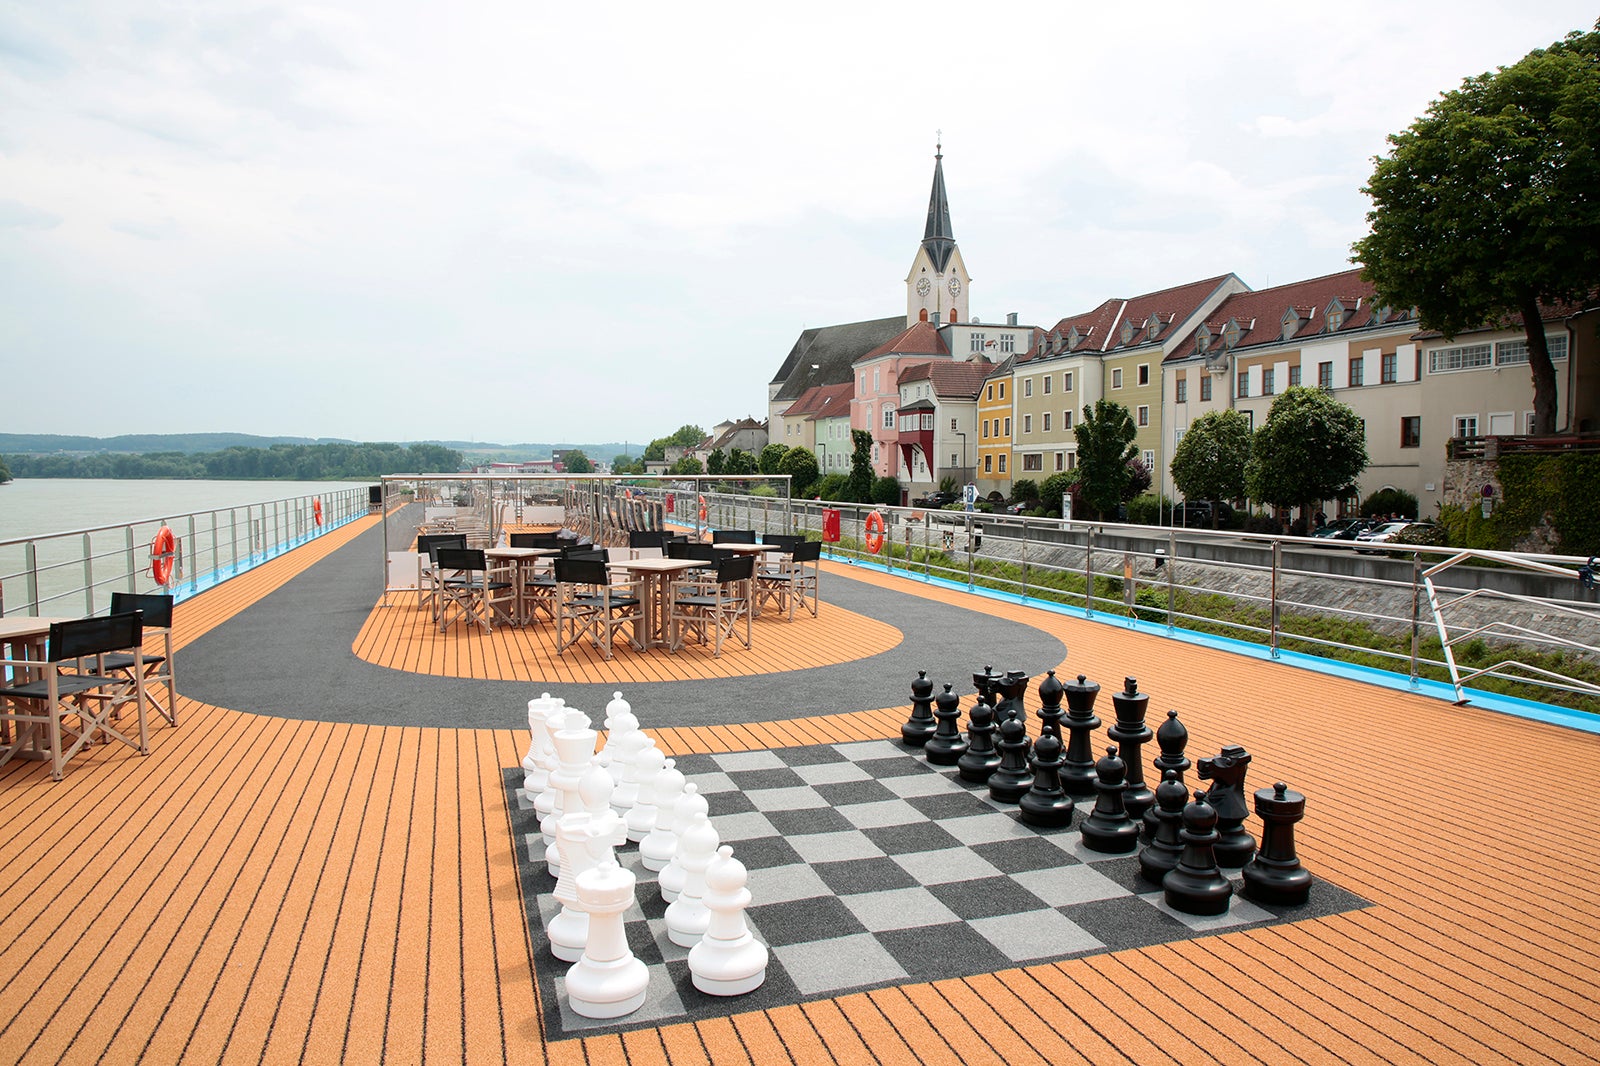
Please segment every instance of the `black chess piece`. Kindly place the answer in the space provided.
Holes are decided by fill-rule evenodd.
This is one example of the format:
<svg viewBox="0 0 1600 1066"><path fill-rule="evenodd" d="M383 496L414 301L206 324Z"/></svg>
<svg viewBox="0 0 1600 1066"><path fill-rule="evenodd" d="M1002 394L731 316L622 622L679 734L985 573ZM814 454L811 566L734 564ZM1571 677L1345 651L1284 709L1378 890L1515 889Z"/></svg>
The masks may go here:
<svg viewBox="0 0 1600 1066"><path fill-rule="evenodd" d="M933 696L933 683L927 679L926 671L919 669L917 679L911 684L911 716L901 729L903 742L914 747L922 747L935 731L936 725L932 712Z"/></svg>
<svg viewBox="0 0 1600 1066"><path fill-rule="evenodd" d="M984 703L992 709L996 706L998 697L996 686L1001 676L994 673L992 666L986 664L982 674L976 672L972 675L978 701Z"/></svg>
<svg viewBox="0 0 1600 1066"><path fill-rule="evenodd" d="M1118 745L1120 755L1127 768L1127 787L1122 798L1128 816L1142 827L1144 813L1153 807L1155 801L1154 792L1145 783L1143 770L1142 749L1144 744L1153 739L1153 734L1146 724L1149 696L1138 691L1137 679L1127 676L1124 691L1112 695L1117 720L1107 731L1107 737Z"/></svg>
<svg viewBox="0 0 1600 1066"><path fill-rule="evenodd" d="M1111 854L1125 854L1137 848L1140 824L1128 817L1123 801L1126 767L1115 746L1109 746L1105 756L1096 763L1098 796L1094 808L1083 822L1080 830L1084 846L1096 852Z"/></svg>
<svg viewBox="0 0 1600 1066"><path fill-rule="evenodd" d="M1007 671L994 685L999 700L995 706L995 720L997 727L1008 718L1021 718L1026 725L1026 714L1024 703L1028 681L1026 673L1019 671Z"/></svg>
<svg viewBox="0 0 1600 1066"><path fill-rule="evenodd" d="M1049 828L1062 828L1070 826L1076 806L1060 787L1059 773L1062 762L1062 746L1058 735L1044 734L1034 743L1030 762L1033 774L1033 784L1019 802L1021 820L1032 825Z"/></svg>
<svg viewBox="0 0 1600 1066"><path fill-rule="evenodd" d="M935 732L927 740L924 746L927 759L931 763L941 765L955 765L968 748L968 743L959 730L960 711L958 698L952 691L953 685L946 684L943 691L936 697L936 708L934 713L937 720Z"/></svg>
<svg viewBox="0 0 1600 1066"><path fill-rule="evenodd" d="M1061 726L1066 714L1061 708L1065 697L1065 685L1055 676L1055 671L1051 670L1040 684L1037 693L1041 701L1041 706L1036 713L1041 723L1040 736L1053 735L1059 740L1064 740Z"/></svg>
<svg viewBox="0 0 1600 1066"><path fill-rule="evenodd" d="M1183 812L1188 800L1188 792L1177 771L1168 769L1155 791L1156 803L1147 816L1154 816L1158 823L1152 837L1140 850L1139 860L1142 877L1157 884L1161 884L1166 874L1175 868L1183 849L1180 835Z"/></svg>
<svg viewBox="0 0 1600 1066"><path fill-rule="evenodd" d="M1198 777L1214 782L1207 793L1208 803L1216 812L1218 838L1215 845L1216 860L1221 867L1236 869L1242 867L1250 861L1256 850L1256 841L1242 826L1249 813L1244 794L1244 780L1251 757L1242 746L1226 745L1217 757L1199 759L1197 769Z"/></svg>
<svg viewBox="0 0 1600 1066"><path fill-rule="evenodd" d="M991 709L981 702L973 706L969 713L968 742L967 750L957 760L960 776L965 780L980 784L987 782L992 774L1001 765L1002 757L994 742L995 726Z"/></svg>
<svg viewBox="0 0 1600 1066"><path fill-rule="evenodd" d="M1026 734L1024 725L1019 719L1011 718L1000 724L1000 739L1001 764L989 777L990 797L1004 803L1017 803L1033 784L1033 776L1028 765L1030 741Z"/></svg>
<svg viewBox="0 0 1600 1066"><path fill-rule="evenodd" d="M1174 709L1168 711L1166 721L1155 731L1155 738L1161 752L1152 762L1152 768L1157 776L1164 777L1166 770L1175 770L1178 774L1178 780L1182 783L1184 773L1190 768L1191 762L1185 755L1188 736L1188 731L1178 717L1178 712ZM1143 819L1144 825L1143 839L1150 842L1157 828L1154 808L1146 811Z"/></svg>
<svg viewBox="0 0 1600 1066"><path fill-rule="evenodd" d="M1227 909L1233 892L1233 884L1220 872L1213 849L1216 839L1217 812L1207 801L1206 792L1196 792L1194 800L1183 810L1181 835L1182 851L1176 866L1163 880L1164 898L1169 906L1184 913L1203 916L1223 914Z"/></svg>
<svg viewBox="0 0 1600 1066"><path fill-rule="evenodd" d="M1078 675L1076 683L1069 683L1064 686L1069 712L1066 723L1069 734L1061 777L1063 790L1075 797L1091 797L1096 795L1096 779L1092 734L1102 723L1094 713L1093 706L1100 687L1097 683L1085 681L1085 675Z"/></svg>
<svg viewBox="0 0 1600 1066"><path fill-rule="evenodd" d="M1307 902L1314 877L1300 865L1295 848L1293 826L1304 817L1305 797L1297 792L1289 791L1286 783L1278 782L1270 789L1256 790L1255 808L1264 825L1260 850L1255 859L1243 868L1244 893L1252 899L1270 904L1301 905Z"/></svg>

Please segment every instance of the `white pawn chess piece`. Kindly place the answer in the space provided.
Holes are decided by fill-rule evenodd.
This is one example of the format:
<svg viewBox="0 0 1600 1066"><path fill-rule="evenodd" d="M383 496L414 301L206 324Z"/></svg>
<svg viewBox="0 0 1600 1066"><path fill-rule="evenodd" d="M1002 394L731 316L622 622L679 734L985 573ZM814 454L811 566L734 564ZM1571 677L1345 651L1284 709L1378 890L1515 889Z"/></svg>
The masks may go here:
<svg viewBox="0 0 1600 1066"><path fill-rule="evenodd" d="M747 887L748 873L743 864L732 857L732 848L723 844L706 870L704 903L711 915L706 933L691 949L687 960L695 987L706 994L722 996L742 995L752 991L764 982L769 958L768 948L753 937L744 918L752 897Z"/></svg>
<svg viewBox="0 0 1600 1066"><path fill-rule="evenodd" d="M682 947L693 947L709 929L710 912L704 902L706 887L705 873L720 844L719 834L704 813L697 813L680 837L676 860L684 870L684 883L675 900L667 907L664 917L670 942Z"/></svg>
<svg viewBox="0 0 1600 1066"><path fill-rule="evenodd" d="M659 810L656 801L656 779L667 763L664 753L653 745L641 752L634 769L639 781L636 801L626 814L626 828L628 840L641 844L656 826Z"/></svg>
<svg viewBox="0 0 1600 1066"><path fill-rule="evenodd" d="M604 726L607 732L607 740L603 750L609 750L614 740L619 733L621 728L619 721L623 714L632 717L631 706L628 701L624 699L620 691L616 691L605 709ZM637 727L637 721L635 717L633 726Z"/></svg>
<svg viewBox="0 0 1600 1066"><path fill-rule="evenodd" d="M683 834L695 821L697 817L708 816L708 804L704 796L698 795L698 786L690 781L674 805L673 829L676 845L672 858L659 874L658 885L662 898L670 903L676 900L684 886L686 873L682 859L683 850L682 841ZM707 852L707 860L712 852Z"/></svg>
<svg viewBox="0 0 1600 1066"><path fill-rule="evenodd" d="M618 866L608 865L587 870L577 878L577 893L589 916L589 938L580 958L566 973L566 990L572 1011L582 1017L605 1019L621 1017L639 1009L644 1003L649 978L647 966L633 955L627 942L623 913L635 899L636 875Z"/></svg>
<svg viewBox="0 0 1600 1066"><path fill-rule="evenodd" d="M557 765L550 777L550 787L541 796L535 810L546 812L539 825L547 845L554 842L556 822L563 813L582 809L576 798L577 787L593 753L596 736L595 730L587 728L587 717L577 712L569 711L562 727L553 731L552 738L557 758ZM550 797L548 808L543 806L546 796Z"/></svg>
<svg viewBox="0 0 1600 1066"><path fill-rule="evenodd" d="M674 829L674 808L685 787L685 776L675 768L675 760L667 759L655 780L655 800L658 812L655 823L640 844L641 862L646 869L655 872L662 871L669 863L676 849L677 838Z"/></svg>

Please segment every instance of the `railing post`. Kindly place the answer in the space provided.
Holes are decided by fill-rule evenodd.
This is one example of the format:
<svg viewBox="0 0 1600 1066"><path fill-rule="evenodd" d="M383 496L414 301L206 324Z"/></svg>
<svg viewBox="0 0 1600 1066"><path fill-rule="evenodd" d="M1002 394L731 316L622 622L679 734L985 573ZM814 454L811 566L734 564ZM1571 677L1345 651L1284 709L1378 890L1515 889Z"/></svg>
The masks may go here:
<svg viewBox="0 0 1600 1066"><path fill-rule="evenodd" d="M26 580L26 598L30 613L36 617L39 613L39 581L37 551L37 541L29 540L24 547L24 560Z"/></svg>
<svg viewBox="0 0 1600 1066"><path fill-rule="evenodd" d="M1279 642L1280 610L1279 589L1281 558L1281 542L1275 539L1272 544L1270 653L1273 659L1279 658Z"/></svg>
<svg viewBox="0 0 1600 1066"><path fill-rule="evenodd" d="M126 591L130 593L137 592L133 528L130 524L124 528L126 581Z"/></svg>
<svg viewBox="0 0 1600 1066"><path fill-rule="evenodd" d="M1021 528L1020 545L1020 558L1021 574L1020 597L1024 602L1028 599L1028 558L1027 554L1028 536L1028 525L1026 519L1020 519Z"/></svg>
<svg viewBox="0 0 1600 1066"><path fill-rule="evenodd" d="M92 539L90 533L85 533L82 538L84 594L85 614L91 615L95 614L94 601L93 556Z"/></svg>
<svg viewBox="0 0 1600 1066"><path fill-rule="evenodd" d="M180 563L184 565L189 577L189 585L191 594L198 591L197 578L197 565L194 557L197 553L195 549L197 538L195 523L195 517L192 513L187 516L188 535L185 542L190 548L186 556L180 544L179 557Z"/></svg>
<svg viewBox="0 0 1600 1066"><path fill-rule="evenodd" d="M1420 615L1422 596L1422 566L1420 552L1413 552L1413 559L1411 649L1409 682L1412 688L1418 687L1419 679L1420 633Z"/></svg>
<svg viewBox="0 0 1600 1066"><path fill-rule="evenodd" d="M972 512L968 511L965 515L966 545L967 553L967 586L969 591L975 588L974 577L974 565L972 535L973 523Z"/></svg>
<svg viewBox="0 0 1600 1066"><path fill-rule="evenodd" d="M1175 628L1175 605L1176 585L1175 580L1176 558L1176 532L1170 532L1168 536L1168 557L1166 561L1168 594L1168 627L1169 631Z"/></svg>
<svg viewBox="0 0 1600 1066"><path fill-rule="evenodd" d="M1085 607L1086 617L1093 617L1093 575L1092 558L1094 535L1094 527L1085 525L1085 558L1084 565L1085 587Z"/></svg>

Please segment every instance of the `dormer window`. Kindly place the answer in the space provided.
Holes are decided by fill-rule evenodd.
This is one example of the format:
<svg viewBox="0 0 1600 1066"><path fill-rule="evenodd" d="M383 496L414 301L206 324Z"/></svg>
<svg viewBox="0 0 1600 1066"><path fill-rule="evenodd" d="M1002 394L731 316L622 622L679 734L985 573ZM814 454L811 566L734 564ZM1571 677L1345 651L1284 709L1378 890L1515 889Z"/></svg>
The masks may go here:
<svg viewBox="0 0 1600 1066"><path fill-rule="evenodd" d="M1196 343L1196 350L1197 354L1203 354L1207 352L1211 344L1212 336L1208 326L1202 324L1197 330L1195 335Z"/></svg>
<svg viewBox="0 0 1600 1066"><path fill-rule="evenodd" d="M1378 305L1373 308L1373 324L1381 324L1389 318L1390 314L1390 308L1386 305Z"/></svg>
<svg viewBox="0 0 1600 1066"><path fill-rule="evenodd" d="M1161 330L1162 326L1161 320L1156 313L1152 313L1146 321L1145 326L1146 339L1153 342L1158 336Z"/></svg>
<svg viewBox="0 0 1600 1066"><path fill-rule="evenodd" d="M1066 336L1066 345L1068 350L1074 350L1080 344L1080 336L1075 326L1070 328Z"/></svg>
<svg viewBox="0 0 1600 1066"><path fill-rule="evenodd" d="M1298 308L1291 306L1286 309L1281 320L1282 330L1281 338L1285 341L1291 340L1301 327L1302 321Z"/></svg>
<svg viewBox="0 0 1600 1066"><path fill-rule="evenodd" d="M1343 326L1345 312L1345 307L1339 299L1335 298L1329 305L1325 313L1325 324L1327 332L1336 332Z"/></svg>
<svg viewBox="0 0 1600 1066"><path fill-rule="evenodd" d="M1121 334L1121 341L1124 345L1132 343L1135 331L1135 326L1131 320L1125 320L1122 327Z"/></svg>
<svg viewBox="0 0 1600 1066"><path fill-rule="evenodd" d="M1237 346L1241 336L1241 328L1235 319L1230 319L1226 324L1222 332L1222 341L1225 349L1231 349Z"/></svg>

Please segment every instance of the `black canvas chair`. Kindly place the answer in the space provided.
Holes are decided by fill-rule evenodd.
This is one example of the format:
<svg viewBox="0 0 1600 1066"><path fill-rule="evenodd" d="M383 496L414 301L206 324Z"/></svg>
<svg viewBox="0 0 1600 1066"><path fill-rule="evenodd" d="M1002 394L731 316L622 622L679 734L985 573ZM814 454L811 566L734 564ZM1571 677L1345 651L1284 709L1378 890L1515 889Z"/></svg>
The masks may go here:
<svg viewBox="0 0 1600 1066"><path fill-rule="evenodd" d="M692 632L700 643L713 643L713 657L719 657L724 639L737 639L748 649L751 645L752 591L750 587L755 565L752 556L727 557L716 563L715 572L701 577L690 577L671 583L668 618L671 650L675 652L682 648L686 633ZM742 637L739 631L741 621L743 625Z"/></svg>
<svg viewBox="0 0 1600 1066"><path fill-rule="evenodd" d="M146 639L155 634L161 639L162 646L160 654L147 654L138 659L126 652L114 652L103 655L97 663L101 673L119 672L131 680L133 671L142 660L147 703L172 726L177 726L175 676L172 641L172 621L174 598L171 594L112 592L110 613L114 615L138 611L142 616L143 633ZM165 690L165 705L151 690L151 683L159 683Z"/></svg>
<svg viewBox="0 0 1600 1066"><path fill-rule="evenodd" d="M713 531L711 539L713 543L729 543L752 544L757 543L757 536L754 530L729 529Z"/></svg>
<svg viewBox="0 0 1600 1066"><path fill-rule="evenodd" d="M142 755L148 754L141 616L138 612L51 623L44 660L0 660L0 666L8 667L14 683L0 689L0 721L17 726L12 744L0 750L0 767L24 750L40 753L47 746L55 782L62 779L66 762L100 734L132 747ZM93 665L102 655L125 652L133 657L132 675L98 673ZM137 738L124 733L112 720L112 714L128 703L136 704ZM33 678L15 684L17 677Z"/></svg>
<svg viewBox="0 0 1600 1066"><path fill-rule="evenodd" d="M552 532L533 532L529 533L509 533L509 546L523 548L538 548L557 549L561 547L562 541L558 533Z"/></svg>
<svg viewBox="0 0 1600 1066"><path fill-rule="evenodd" d="M496 575L505 573L502 569L491 570L483 549L435 548L439 580L439 628L442 633L458 619L482 626L486 632L492 632L496 615L509 625L513 620L505 607L515 598L512 582Z"/></svg>
<svg viewBox="0 0 1600 1066"><path fill-rule="evenodd" d="M616 630L625 625L631 627L631 645L642 651L644 617L636 583L613 581L603 558L575 556L560 557L555 561L557 648L559 654L586 634L600 649L605 659L611 659Z"/></svg>
<svg viewBox="0 0 1600 1066"><path fill-rule="evenodd" d="M818 541L803 541L794 547L792 553L758 575L756 591L758 606L764 608L769 602L792 621L797 607L807 610L815 617L819 611L818 591L822 542Z"/></svg>
<svg viewBox="0 0 1600 1066"><path fill-rule="evenodd" d="M467 545L466 534L422 534L417 537L417 552L427 560L419 558L418 581L418 609L430 607L437 621L440 609L440 598L436 551L440 547L465 549Z"/></svg>

